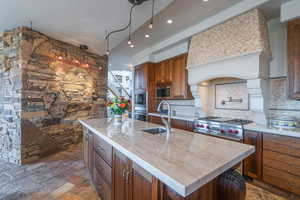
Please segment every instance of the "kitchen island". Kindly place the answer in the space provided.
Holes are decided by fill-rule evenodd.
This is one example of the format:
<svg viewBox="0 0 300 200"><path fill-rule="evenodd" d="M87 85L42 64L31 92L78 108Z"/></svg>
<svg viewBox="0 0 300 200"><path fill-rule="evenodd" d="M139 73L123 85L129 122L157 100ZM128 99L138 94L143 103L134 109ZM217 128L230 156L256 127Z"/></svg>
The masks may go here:
<svg viewBox="0 0 300 200"><path fill-rule="evenodd" d="M207 200L218 199L226 199L226 190L233 193L239 193L239 187L237 183L243 187L242 180L234 180L238 177L232 168L255 151L254 147L247 145L176 129L172 129L171 135L161 134L154 135L146 132L143 130L157 127L156 124L128 119L125 119L121 125L115 125L113 120L104 118L100 119L92 119L80 121L84 128L84 152L85 162L90 171L92 177L96 188L103 200L110 199L118 200L145 199L153 200L164 199L203 199ZM225 194L222 198L215 196L221 192ZM236 199L233 195L231 199Z"/></svg>

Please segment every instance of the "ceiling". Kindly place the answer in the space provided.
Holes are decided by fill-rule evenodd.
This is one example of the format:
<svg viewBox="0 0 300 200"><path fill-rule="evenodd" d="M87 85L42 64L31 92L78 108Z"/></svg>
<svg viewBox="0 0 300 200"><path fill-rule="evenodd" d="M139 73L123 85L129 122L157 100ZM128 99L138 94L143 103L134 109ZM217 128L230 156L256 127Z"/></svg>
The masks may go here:
<svg viewBox="0 0 300 200"><path fill-rule="evenodd" d="M130 7L128 0L24 0L0 0L0 31L10 29L19 26L30 26L30 22L32 21L34 29L59 40L77 45L81 44L85 44L89 46L89 51L95 52L101 54L105 54L105 30L111 31L119 28L128 23L128 18ZM150 31L147 26L151 15L151 2L150 0L135 8L133 15L133 41L135 44L135 48L129 48L127 42L128 32L124 32L118 33L112 36L110 45L113 49L110 57L111 69L127 70L133 55L182 31L223 10L232 6L237 3L246 0L208 0L208 2L203 2L203 0L156 0L154 28ZM278 16L280 4L290 0L273 0L261 7L269 17ZM172 18L174 24L168 25L165 21ZM143 36L147 33L151 35L148 40Z"/></svg>
<svg viewBox="0 0 300 200"><path fill-rule="evenodd" d="M127 43L128 42L124 41L113 50L110 56L110 69L123 69L127 70L128 66L131 62L131 57L135 54L154 44L166 39L171 36L221 11L243 0L209 0L207 3L202 0L176 0L162 11L155 17L154 28L150 31L146 23L138 29L134 34L132 38L135 44L135 48L129 48ZM165 22L169 19L173 19L173 24L170 25ZM150 34L150 38L146 40L145 35L146 33Z"/></svg>
<svg viewBox="0 0 300 200"><path fill-rule="evenodd" d="M124 41L114 48L110 57L110 69L112 70L116 69L121 70L129 70L128 65L132 63L132 56L140 52L148 47L150 47L186 29L223 10L230 7L239 2L244 0L208 0L207 2L203 2L203 0L175 0L155 17L154 28L150 31L146 24L140 27L133 35L133 42L136 44L134 49L128 47L127 41ZM275 17L279 17L280 11L280 5L290 0L272 0L260 7L269 19ZM173 19L173 24L169 25L165 22L169 19ZM145 34L150 34L150 39L145 38Z"/></svg>
<svg viewBox="0 0 300 200"><path fill-rule="evenodd" d="M32 21L34 29L57 39L60 40L77 45L82 44L88 45L91 51L101 54L105 54L105 30L110 30L117 29L128 23L130 5L127 0L0 0L0 31L10 29L19 26L30 26L30 21ZM151 16L151 0L136 8L133 14L134 18L132 31L134 31L148 20ZM116 46L127 37L127 33L123 32L112 36L110 47L114 47ZM157 13L174 0L156 0L156 7L155 12Z"/></svg>

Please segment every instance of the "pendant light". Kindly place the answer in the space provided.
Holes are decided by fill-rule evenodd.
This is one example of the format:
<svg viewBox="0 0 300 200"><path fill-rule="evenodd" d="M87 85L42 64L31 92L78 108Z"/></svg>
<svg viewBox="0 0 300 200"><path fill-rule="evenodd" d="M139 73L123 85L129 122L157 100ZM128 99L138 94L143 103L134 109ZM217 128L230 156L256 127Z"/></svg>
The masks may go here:
<svg viewBox="0 0 300 200"><path fill-rule="evenodd" d="M128 42L129 47L134 48L134 45L132 41L131 34L132 17L133 9L138 5L140 5L146 1L149 1L147 0L128 0L132 5L130 9L129 17L129 21L127 25L120 29L112 31L108 33L107 31L106 34L106 38L105 36L106 42L106 54L109 55L110 53L110 45L109 40L111 35L115 33L121 32L126 30L129 29L129 34L127 44ZM151 21L149 25L149 28L153 28L154 14L154 1L156 0L152 0L152 14Z"/></svg>
<svg viewBox="0 0 300 200"><path fill-rule="evenodd" d="M150 23L148 27L151 29L153 28L154 16L154 12L155 0L152 0L152 14Z"/></svg>

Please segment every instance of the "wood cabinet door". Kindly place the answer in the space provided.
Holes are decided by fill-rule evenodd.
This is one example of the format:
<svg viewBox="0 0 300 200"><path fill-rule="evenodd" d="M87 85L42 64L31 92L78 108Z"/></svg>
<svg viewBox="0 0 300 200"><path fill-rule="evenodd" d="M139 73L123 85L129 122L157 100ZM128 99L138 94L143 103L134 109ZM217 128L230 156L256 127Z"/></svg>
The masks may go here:
<svg viewBox="0 0 300 200"><path fill-rule="evenodd" d="M162 117L150 116L149 117L149 122L157 124L163 125L161 118Z"/></svg>
<svg viewBox="0 0 300 200"><path fill-rule="evenodd" d="M135 164L134 163L133 172L133 200L152 200L152 175L148 172L142 168Z"/></svg>
<svg viewBox="0 0 300 200"><path fill-rule="evenodd" d="M171 122L171 127L174 128L185 130L187 130L187 121L183 120L172 119Z"/></svg>
<svg viewBox="0 0 300 200"><path fill-rule="evenodd" d="M112 200L112 192L111 188L109 184L105 182L105 180L101 174L99 174L99 169L98 171L95 167L94 172L94 185L97 192L101 199L102 200Z"/></svg>
<svg viewBox="0 0 300 200"><path fill-rule="evenodd" d="M244 143L247 144L255 146L255 153L246 158L243 163L243 174L250 177L261 180L262 178L262 134L258 132L249 131L245 131L244 136Z"/></svg>
<svg viewBox="0 0 300 200"><path fill-rule="evenodd" d="M174 58L172 61L173 65L172 78L173 78L172 83L172 98L177 99L183 99L187 97L187 79L186 60L186 54L179 56Z"/></svg>
<svg viewBox="0 0 300 200"><path fill-rule="evenodd" d="M298 19L288 23L288 69L289 89L289 97L293 99L300 99L300 19Z"/></svg>
<svg viewBox="0 0 300 200"><path fill-rule="evenodd" d="M86 130L84 130L83 135L83 158L85 166L85 167L89 168L89 138L88 131Z"/></svg>
<svg viewBox="0 0 300 200"><path fill-rule="evenodd" d="M93 142L94 138L94 134L93 133L89 131L89 134L88 139L89 137L88 147L89 151L88 149L88 164L89 162L88 166L90 173L93 178L94 175L94 147L93 149L94 145L93 147L94 141Z"/></svg>
<svg viewBox="0 0 300 200"><path fill-rule="evenodd" d="M171 85L172 79L172 73L173 63L171 59L170 59L163 61L156 64L155 69L155 75L156 85L159 86L165 87L166 86Z"/></svg>
<svg viewBox="0 0 300 200"><path fill-rule="evenodd" d="M113 166L114 180L114 200L132 200L132 161L120 152L114 149L113 152L114 168Z"/></svg>

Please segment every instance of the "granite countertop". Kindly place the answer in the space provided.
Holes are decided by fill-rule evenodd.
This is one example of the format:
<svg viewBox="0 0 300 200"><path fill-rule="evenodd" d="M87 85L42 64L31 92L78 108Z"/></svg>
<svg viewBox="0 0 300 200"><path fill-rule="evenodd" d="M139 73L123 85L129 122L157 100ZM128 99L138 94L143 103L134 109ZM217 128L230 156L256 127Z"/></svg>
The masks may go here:
<svg viewBox="0 0 300 200"><path fill-rule="evenodd" d="M279 128L272 127L271 125L262 125L254 123L252 123L250 124L244 125L244 129L246 130L250 130L259 132L273 134L285 136L294 137L300 138L300 128L289 129Z"/></svg>
<svg viewBox="0 0 300 200"><path fill-rule="evenodd" d="M158 126L154 124L130 119L125 119L121 127L115 126L112 119L92 119L80 121L84 126L96 134L150 173L179 194L185 197L209 182L247 157L255 151L254 147L248 145L199 134L193 134L185 130L174 129L169 137L165 134L157 135L152 135L141 130Z"/></svg>
<svg viewBox="0 0 300 200"><path fill-rule="evenodd" d="M178 114L179 115L172 115L171 118L174 119L189 121L194 122L195 118L192 114L192 116L190 115L191 116L186 115L182 115ZM156 116L158 117L163 116L167 117L167 114L155 113L148 113L148 115L152 116Z"/></svg>

